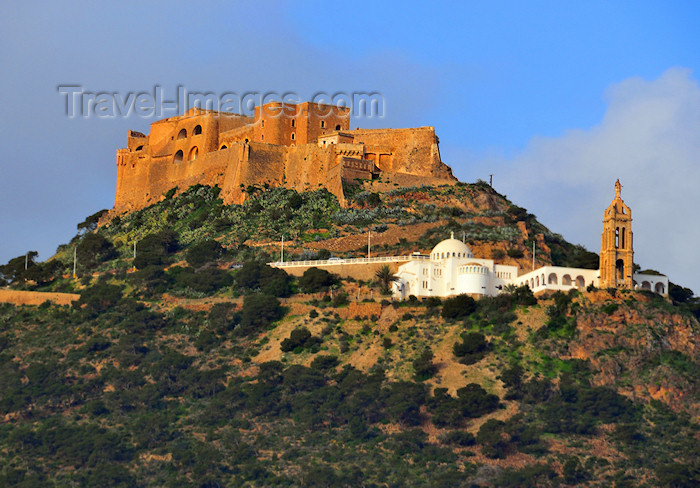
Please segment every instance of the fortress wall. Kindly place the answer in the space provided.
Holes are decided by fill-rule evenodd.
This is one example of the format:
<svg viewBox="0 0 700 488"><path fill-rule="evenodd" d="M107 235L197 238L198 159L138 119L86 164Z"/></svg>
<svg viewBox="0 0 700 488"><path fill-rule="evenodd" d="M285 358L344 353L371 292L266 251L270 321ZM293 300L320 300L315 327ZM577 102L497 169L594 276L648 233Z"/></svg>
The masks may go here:
<svg viewBox="0 0 700 488"><path fill-rule="evenodd" d="M327 171L325 186L328 191L336 196L341 206L345 206L347 202L345 200L342 182L343 169L342 164L337 164Z"/></svg>
<svg viewBox="0 0 700 488"><path fill-rule="evenodd" d="M364 163L360 160L349 158L342 158L343 162L342 167L342 178L347 181L353 182L355 179L359 179L363 180L372 178L372 174L369 168L369 165Z"/></svg>
<svg viewBox="0 0 700 488"><path fill-rule="evenodd" d="M398 265L404 263L388 262L377 262L375 263L330 264L318 264L314 266L297 266L280 268L288 274L294 276L298 277L302 276L304 272L312 267L316 267L338 275L343 278L350 277L359 280L374 280L376 272L384 266L388 265L393 274L398 271Z"/></svg>
<svg viewBox="0 0 700 488"><path fill-rule="evenodd" d="M242 128L253 123L255 119L243 115L233 114L223 114L215 116L219 122L219 131L220 133Z"/></svg>
<svg viewBox="0 0 700 488"><path fill-rule="evenodd" d="M240 147L240 161L235 168L236 175L226 175L225 180L221 182L224 204L241 204L245 198L245 194L241 191L241 184L244 189L251 185L262 185L267 183L273 186L283 185L284 169L284 157L285 147L255 142L247 143L237 143L231 148L218 153L223 153ZM227 171L231 171L236 163L229 161Z"/></svg>
<svg viewBox="0 0 700 488"><path fill-rule="evenodd" d="M369 159L373 160L382 171L406 173L421 176L431 176L451 180L455 180L450 168L441 162L437 138L433 127L422 127L420 128L398 129L357 129L352 131L355 143L365 143L365 151ZM388 150L392 153L392 157L385 157L380 159L380 155Z"/></svg>
<svg viewBox="0 0 700 488"><path fill-rule="evenodd" d="M335 152L328 147L319 147L314 144L306 144L299 146L292 146L287 148L285 160L284 174L286 185L300 192L308 189L313 190L318 189L319 185L326 185L328 170L336 164L336 159Z"/></svg>
<svg viewBox="0 0 700 488"><path fill-rule="evenodd" d="M245 141L247 138L249 142L254 140L254 128L251 126L243 126L238 128L232 129L224 132L220 132L219 135L218 147L224 144L230 147L234 143L238 141Z"/></svg>
<svg viewBox="0 0 700 488"><path fill-rule="evenodd" d="M164 156L151 158L146 156L140 157L130 153L126 164L118 165L118 182L115 200L115 211L129 211L138 209L160 201L164 193L176 186L182 191L197 183L212 185L222 185L227 165L226 151L217 151L208 153L200 154L196 160L174 163L171 156Z"/></svg>

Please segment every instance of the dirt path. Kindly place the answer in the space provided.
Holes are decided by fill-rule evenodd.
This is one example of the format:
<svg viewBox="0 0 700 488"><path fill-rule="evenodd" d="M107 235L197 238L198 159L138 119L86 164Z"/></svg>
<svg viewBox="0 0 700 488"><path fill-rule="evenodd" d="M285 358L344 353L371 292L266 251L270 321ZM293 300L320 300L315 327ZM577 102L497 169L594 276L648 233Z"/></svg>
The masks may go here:
<svg viewBox="0 0 700 488"><path fill-rule="evenodd" d="M58 305L69 305L80 298L79 294L48 292L26 291L4 289L0 289L0 302L5 303L11 303L15 305L40 305L45 302L48 301Z"/></svg>

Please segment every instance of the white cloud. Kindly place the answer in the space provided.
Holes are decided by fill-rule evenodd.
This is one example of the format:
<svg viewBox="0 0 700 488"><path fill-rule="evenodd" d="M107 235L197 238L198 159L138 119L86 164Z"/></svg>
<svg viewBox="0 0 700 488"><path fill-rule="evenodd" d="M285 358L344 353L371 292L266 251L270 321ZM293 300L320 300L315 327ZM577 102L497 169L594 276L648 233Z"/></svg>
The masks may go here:
<svg viewBox="0 0 700 488"><path fill-rule="evenodd" d="M602 213L613 197L613 184L618 177L623 185L623 198L632 209L635 252L635 261L644 268L654 268L667 274L671 280L700 292L699 242L700 238L700 172L700 87L688 69L671 68L655 80L649 81L639 78L630 78L610 87L606 92L607 111L599 124L587 130L572 130L556 138L534 137L520 154L508 160L490 161L491 166L498 164L495 187L515 202L526 207L554 231L562 233L568 240L581 243L592 250L599 251Z"/></svg>

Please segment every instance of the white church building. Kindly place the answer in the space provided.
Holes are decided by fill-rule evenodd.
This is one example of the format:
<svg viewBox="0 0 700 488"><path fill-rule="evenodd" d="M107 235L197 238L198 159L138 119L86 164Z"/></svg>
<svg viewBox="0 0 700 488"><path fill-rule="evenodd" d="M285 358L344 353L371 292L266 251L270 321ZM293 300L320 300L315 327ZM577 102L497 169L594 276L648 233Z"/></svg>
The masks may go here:
<svg viewBox="0 0 700 488"><path fill-rule="evenodd" d="M546 291L567 291L573 289L585 290L589 285L651 291L664 295L668 295L668 277L660 275L633 273L632 254L631 211L620 198L619 179L615 186L616 197L605 212L601 251L601 269L596 270L554 266L545 266L525 273L517 266L497 264L491 259L475 258L470 248L463 242L451 237L437 244L428 257L409 261L399 267L392 289L395 298L406 299L412 295L418 297L447 297L462 294L477 296L494 296L502 292L507 285L527 286L535 293Z"/></svg>

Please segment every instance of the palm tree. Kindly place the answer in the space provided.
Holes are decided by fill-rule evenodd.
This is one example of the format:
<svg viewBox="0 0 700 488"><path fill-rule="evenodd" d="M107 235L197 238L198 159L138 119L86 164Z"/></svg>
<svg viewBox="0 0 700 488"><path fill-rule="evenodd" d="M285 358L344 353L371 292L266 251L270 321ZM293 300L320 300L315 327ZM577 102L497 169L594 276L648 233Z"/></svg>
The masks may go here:
<svg viewBox="0 0 700 488"><path fill-rule="evenodd" d="M375 277L381 286L381 293L386 295L390 293L390 287L392 283L398 281L398 277L393 274L389 265L385 264L375 272Z"/></svg>

